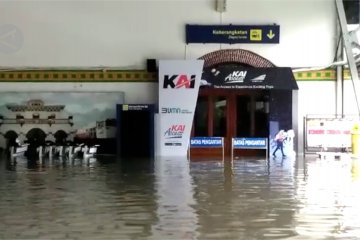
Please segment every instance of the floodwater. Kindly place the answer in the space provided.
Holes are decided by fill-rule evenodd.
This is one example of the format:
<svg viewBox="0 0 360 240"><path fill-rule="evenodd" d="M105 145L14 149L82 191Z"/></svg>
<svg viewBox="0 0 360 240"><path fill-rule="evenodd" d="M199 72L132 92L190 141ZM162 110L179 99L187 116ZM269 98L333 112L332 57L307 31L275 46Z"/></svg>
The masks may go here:
<svg viewBox="0 0 360 240"><path fill-rule="evenodd" d="M224 162L220 160L194 161L179 158L169 159L116 161L112 157L73 161L57 159L29 163L24 159L9 161L4 158L0 159L0 239L173 239L242 239L246 240L259 239L360 239L360 182L358 170L358 160L346 159L336 160L332 159L324 160L302 156L282 159L244 159Z"/></svg>

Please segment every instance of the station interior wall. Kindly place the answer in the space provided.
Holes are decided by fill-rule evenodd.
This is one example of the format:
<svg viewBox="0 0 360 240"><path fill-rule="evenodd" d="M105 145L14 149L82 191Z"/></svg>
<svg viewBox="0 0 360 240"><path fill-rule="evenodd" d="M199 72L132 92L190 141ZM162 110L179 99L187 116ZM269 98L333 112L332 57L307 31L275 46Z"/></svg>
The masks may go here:
<svg viewBox="0 0 360 240"><path fill-rule="evenodd" d="M310 1L268 0L227 0L226 11L221 13L216 11L215 1L203 0L190 1L186 0L156 1L152 0L116 1L62 1L52 0L40 2L31 1L2 1L2 12L0 16L1 27L7 24L15 27L21 35L22 41L18 43L16 51L9 53L0 52L0 68L14 70L27 68L46 69L118 69L132 70L146 69L146 59L194 59L216 50L232 48L249 50L271 61L277 66L291 67L295 69L304 68L309 69L329 66L334 60L336 44L339 37L335 1L314 0ZM241 25L276 24L280 25L280 44L185 44L185 24L237 24ZM125 93L125 103L156 103L158 83L153 82L73 83L54 83L38 82L14 83L4 82L0 84L0 92L23 91L105 91L117 91ZM298 81L298 125L299 144L301 144L303 117L308 114L336 114L336 81ZM344 113L357 113L351 82L344 81Z"/></svg>

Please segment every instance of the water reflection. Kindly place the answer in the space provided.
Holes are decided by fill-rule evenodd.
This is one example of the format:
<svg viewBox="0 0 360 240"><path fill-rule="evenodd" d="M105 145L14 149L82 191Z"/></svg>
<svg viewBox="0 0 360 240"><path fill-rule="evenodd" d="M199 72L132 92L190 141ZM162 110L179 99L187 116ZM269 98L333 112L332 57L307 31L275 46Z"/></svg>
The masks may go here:
<svg viewBox="0 0 360 240"><path fill-rule="evenodd" d="M321 160L316 159L308 161L307 168L307 182L298 189L297 194L299 201L299 210L296 216L296 229L298 233L304 236L321 237L337 237L340 239L354 239L360 236L360 183L357 177L356 170L359 160L355 159L328 160Z"/></svg>
<svg viewBox="0 0 360 240"><path fill-rule="evenodd" d="M217 239L221 238L236 239L265 239L271 237L277 238L294 236L296 234L289 224L295 210L290 206L294 204L293 197L293 192L288 178L291 173L286 171L286 168L278 168L278 161L255 160L243 160L233 162L225 162L222 167L218 162L197 164L192 169L192 175L198 177L195 179L198 205L201 206L199 215L200 223L204 228L201 237L203 239ZM273 175L269 175L268 169L272 169Z"/></svg>
<svg viewBox="0 0 360 240"><path fill-rule="evenodd" d="M360 239L360 183L358 169L358 160L345 159L337 160L320 160L312 157L302 158L268 159L241 159L234 161L189 161L184 158L134 159L120 160L113 157L102 157L87 159L76 159L72 161L65 159L46 159L30 162L25 159L7 160L3 155L0 159L0 227L0 239L130 239L301 239Z"/></svg>
<svg viewBox="0 0 360 240"><path fill-rule="evenodd" d="M194 197L193 184L190 173L190 168L189 163L186 158L177 157L175 158L158 158L155 164L156 187L157 205L156 213L158 220L153 226L153 239L195 239L197 236L198 219L194 207L196 203Z"/></svg>

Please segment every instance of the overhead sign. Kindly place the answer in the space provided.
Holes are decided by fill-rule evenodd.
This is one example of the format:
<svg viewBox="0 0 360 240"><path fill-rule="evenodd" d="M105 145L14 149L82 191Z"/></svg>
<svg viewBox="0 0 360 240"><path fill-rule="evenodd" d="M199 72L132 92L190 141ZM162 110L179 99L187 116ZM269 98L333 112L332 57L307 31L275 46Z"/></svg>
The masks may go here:
<svg viewBox="0 0 360 240"><path fill-rule="evenodd" d="M162 156L186 156L189 144L190 135L195 109L204 61L202 60L159 60L159 120L159 129L158 138L157 155Z"/></svg>
<svg viewBox="0 0 360 240"><path fill-rule="evenodd" d="M272 44L278 44L280 37L280 25L194 25L186 24L186 43L225 43L229 44L244 43L259 44L257 43Z"/></svg>
<svg viewBox="0 0 360 240"><path fill-rule="evenodd" d="M223 65L217 67L204 69L201 82L201 86L206 86L214 88L233 89L274 89L289 90L298 89L298 87L291 68L285 67L257 68L247 67L243 67L235 65Z"/></svg>

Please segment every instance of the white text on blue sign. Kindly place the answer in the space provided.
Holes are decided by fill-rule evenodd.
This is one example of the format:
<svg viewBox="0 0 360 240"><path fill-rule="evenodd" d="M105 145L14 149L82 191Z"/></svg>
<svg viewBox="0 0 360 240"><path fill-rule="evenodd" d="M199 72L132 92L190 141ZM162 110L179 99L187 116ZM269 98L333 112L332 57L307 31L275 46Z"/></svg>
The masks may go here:
<svg viewBox="0 0 360 240"><path fill-rule="evenodd" d="M233 146L236 148L266 148L267 146L266 142L266 138L237 138L233 140Z"/></svg>

